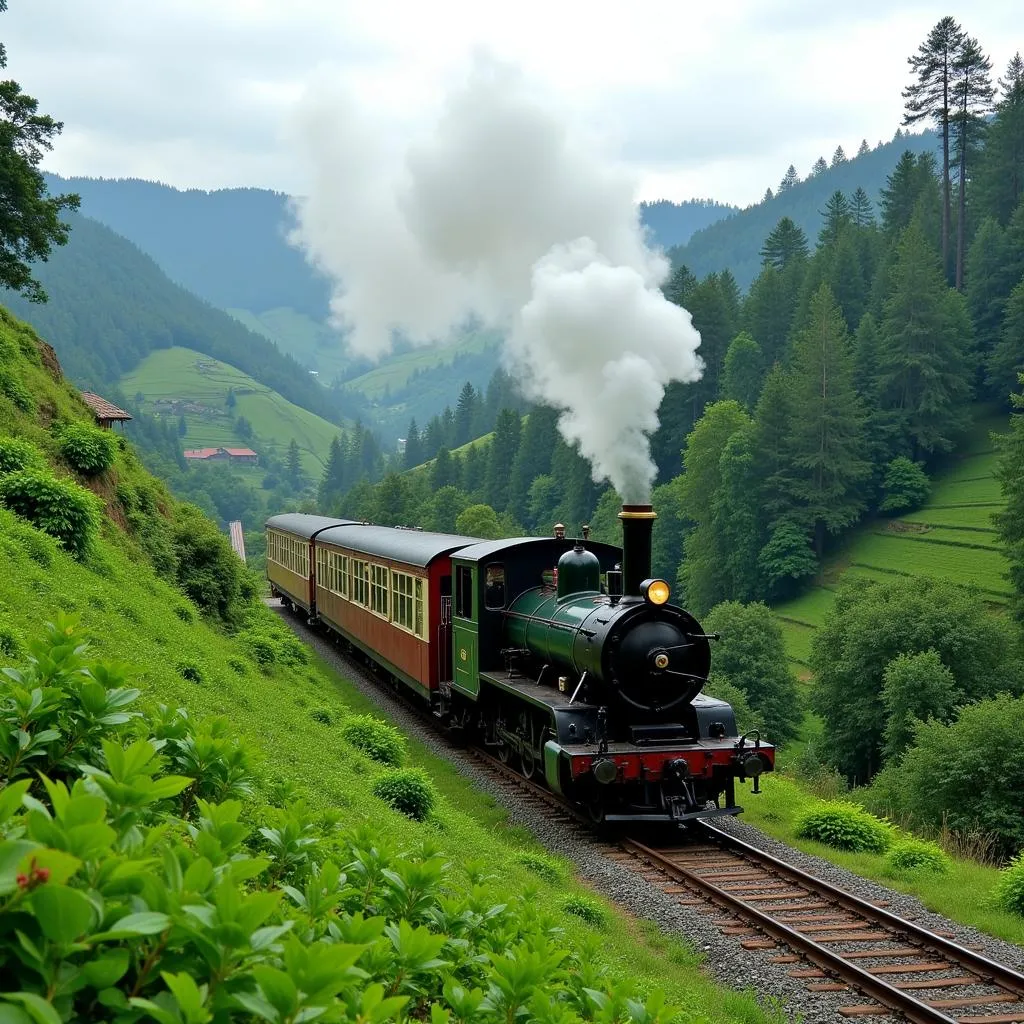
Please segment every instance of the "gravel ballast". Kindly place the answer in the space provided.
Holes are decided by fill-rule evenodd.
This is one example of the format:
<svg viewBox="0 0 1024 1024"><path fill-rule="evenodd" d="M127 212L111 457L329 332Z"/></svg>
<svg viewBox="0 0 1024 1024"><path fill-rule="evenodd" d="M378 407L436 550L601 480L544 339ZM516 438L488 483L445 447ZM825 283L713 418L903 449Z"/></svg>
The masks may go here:
<svg viewBox="0 0 1024 1024"><path fill-rule="evenodd" d="M762 1005L775 1004L782 1019L817 1024L834 1024L849 1020L838 1015L839 1007L871 1001L854 990L835 992L810 992L803 981L788 976L788 971L808 964L772 964L769 958L792 951L780 945L771 950L745 950L740 944L742 937L723 935L714 921L729 916L720 907L684 905L639 874L637 862L621 862L607 855L608 844L590 835L581 826L555 820L522 791L502 784L482 763L450 743L398 697L389 691L365 668L340 652L328 637L307 627L296 615L287 613L276 600L266 602L292 630L335 670L382 710L393 723L443 758L507 811L510 824L526 827L546 849L573 862L579 879L636 917L649 920L703 952L705 971L723 986L753 993ZM873 901L888 900L887 910L929 928L952 932L957 943L979 947L978 952L1018 970L1024 970L1024 949L925 910L918 899L853 874L822 859L793 849L736 818L721 818L714 823L724 831L854 895ZM892 1017L871 1016L856 1018L863 1024L891 1021ZM935 998L931 992L921 992L920 998Z"/></svg>

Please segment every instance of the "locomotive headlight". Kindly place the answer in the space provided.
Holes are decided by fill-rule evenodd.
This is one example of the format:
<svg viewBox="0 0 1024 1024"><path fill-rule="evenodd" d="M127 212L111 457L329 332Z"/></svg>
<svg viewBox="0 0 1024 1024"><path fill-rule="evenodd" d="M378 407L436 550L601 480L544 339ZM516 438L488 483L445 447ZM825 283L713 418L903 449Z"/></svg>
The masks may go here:
<svg viewBox="0 0 1024 1024"><path fill-rule="evenodd" d="M668 601L670 594L670 588L666 581L659 579L648 579L643 582L640 587L641 594L648 603L659 606L664 604Z"/></svg>

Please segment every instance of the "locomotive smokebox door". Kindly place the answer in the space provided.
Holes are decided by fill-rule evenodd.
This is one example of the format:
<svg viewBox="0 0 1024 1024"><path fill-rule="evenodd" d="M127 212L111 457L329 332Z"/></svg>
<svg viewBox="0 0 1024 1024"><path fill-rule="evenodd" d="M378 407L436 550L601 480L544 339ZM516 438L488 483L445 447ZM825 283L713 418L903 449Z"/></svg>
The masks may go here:
<svg viewBox="0 0 1024 1024"><path fill-rule="evenodd" d="M469 697L477 698L480 687L478 653L479 634L478 630L477 583L477 566L473 564L462 564L453 559L454 583L452 645L453 687Z"/></svg>

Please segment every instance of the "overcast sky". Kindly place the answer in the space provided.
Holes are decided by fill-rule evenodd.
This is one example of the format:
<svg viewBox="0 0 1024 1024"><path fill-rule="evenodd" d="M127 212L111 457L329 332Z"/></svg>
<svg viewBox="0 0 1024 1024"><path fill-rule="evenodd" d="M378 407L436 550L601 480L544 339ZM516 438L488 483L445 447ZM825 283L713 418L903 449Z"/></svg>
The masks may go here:
<svg viewBox="0 0 1024 1024"><path fill-rule="evenodd" d="M518 64L581 126L637 170L641 199L709 197L746 206L776 184L792 161L803 176L818 156L891 138L902 117L901 89L909 82L906 59L940 17L951 13L982 44L1000 75L1015 50L1024 48L1020 0L854 0L844 5L831 0L566 0L431 0L11 0L0 24L9 57L8 72L66 127L45 167L60 174L151 178L181 187L259 186L301 192L307 171L288 140L296 106L313 75L333 74L398 133L437 101L447 79L460 74L475 46Z"/></svg>

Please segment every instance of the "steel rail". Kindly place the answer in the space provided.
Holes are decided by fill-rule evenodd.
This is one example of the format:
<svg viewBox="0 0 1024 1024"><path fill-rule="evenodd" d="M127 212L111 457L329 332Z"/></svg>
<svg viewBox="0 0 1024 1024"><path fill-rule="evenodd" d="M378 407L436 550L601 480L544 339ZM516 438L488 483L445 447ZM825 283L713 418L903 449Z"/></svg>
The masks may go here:
<svg viewBox="0 0 1024 1024"><path fill-rule="evenodd" d="M946 959L970 970L991 983L1024 996L1024 975L1004 965L850 893L715 827L710 823L700 822L701 827L712 835L720 844L741 852L744 857L754 860L852 912L898 931L921 946L929 948Z"/></svg>

